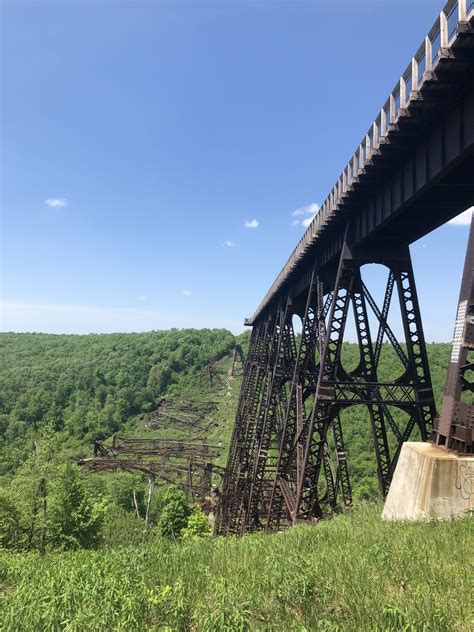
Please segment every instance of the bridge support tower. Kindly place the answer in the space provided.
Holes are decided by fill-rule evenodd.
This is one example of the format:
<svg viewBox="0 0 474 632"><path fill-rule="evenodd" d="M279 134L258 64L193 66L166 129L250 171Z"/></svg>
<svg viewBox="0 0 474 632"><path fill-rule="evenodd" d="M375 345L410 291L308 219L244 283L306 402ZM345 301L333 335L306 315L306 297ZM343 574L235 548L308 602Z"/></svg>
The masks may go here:
<svg viewBox="0 0 474 632"><path fill-rule="evenodd" d="M381 493L387 493L402 445L417 431L417 437L426 441L432 430L435 408L422 325L410 255L408 247L384 248L382 253L375 247L353 249L347 232L337 266L332 269L320 266L316 256L306 291L298 294L296 287L290 287L273 307L254 325L223 487L222 500L216 523L216 532L240 534L259 528L275 529L345 510L351 504L350 457L344 441L344 411L357 404L366 407ZM378 305L362 278L361 267L370 263L383 264L389 273L382 305ZM358 344L357 365L351 370L345 369L344 342L350 312ZM393 354L401 373L392 380L378 379L380 360L385 353ZM395 311L395 294L399 294L397 314L403 325L405 345L398 341L389 323L389 315ZM295 333L295 322L301 322L301 332Z"/></svg>
<svg viewBox="0 0 474 632"><path fill-rule="evenodd" d="M474 224L471 219L471 225L462 279L450 359L440 415L435 419L431 442L424 444L408 442L404 446L385 505L383 515L387 519L416 520L435 517L445 519L464 515L474 509L474 458L473 437L474 433L472 396L474 385L472 380L474 341L474 286L473 282L474 256Z"/></svg>

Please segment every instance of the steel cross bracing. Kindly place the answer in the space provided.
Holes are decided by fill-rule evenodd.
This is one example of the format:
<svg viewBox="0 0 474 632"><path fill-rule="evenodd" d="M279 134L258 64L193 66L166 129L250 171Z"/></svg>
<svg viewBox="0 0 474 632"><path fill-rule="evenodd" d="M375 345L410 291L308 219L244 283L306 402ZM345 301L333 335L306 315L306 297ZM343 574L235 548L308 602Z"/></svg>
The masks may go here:
<svg viewBox="0 0 474 632"><path fill-rule="evenodd" d="M387 492L402 443L411 437L416 426L423 441L429 437L435 412L433 394L409 249L403 246L381 254L375 247L354 253L345 241L335 274L330 274L315 260L305 300L296 300L291 289L282 297L276 310L265 314L254 326L245 371L216 524L216 532L241 534L259 528L278 529L302 520L322 517L351 505L350 458L344 441L342 411L354 405L364 405L368 409L380 487L383 494ZM360 268L367 263L383 263L389 270L387 286L382 306L378 307L368 288L362 281ZM345 371L341 358L342 345L350 310L353 314L359 349L359 362L352 371ZM401 373L395 381L378 380L378 367L383 345L392 347L400 361ZM390 313L395 310L392 299L395 289L399 297L398 310L406 337L403 346L397 339L388 321ZM378 325L375 343L371 337L368 308ZM393 406L405 412L404 424L394 421ZM295 315L301 320L301 334L295 334L293 324Z"/></svg>

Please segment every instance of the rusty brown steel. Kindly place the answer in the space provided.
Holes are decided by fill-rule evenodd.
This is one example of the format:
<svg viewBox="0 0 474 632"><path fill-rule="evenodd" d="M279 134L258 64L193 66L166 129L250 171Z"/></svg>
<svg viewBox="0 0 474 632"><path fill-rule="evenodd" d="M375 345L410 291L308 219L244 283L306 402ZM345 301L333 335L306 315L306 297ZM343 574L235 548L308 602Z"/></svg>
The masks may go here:
<svg viewBox="0 0 474 632"><path fill-rule="evenodd" d="M474 350L474 224L471 216L471 224L459 297L457 313L453 337L451 354L440 415L435 419L433 440L440 447L466 453L473 453L474 431L472 394L474 390L474 382L471 377L474 366L472 355ZM463 401L463 396L468 394L468 401Z"/></svg>

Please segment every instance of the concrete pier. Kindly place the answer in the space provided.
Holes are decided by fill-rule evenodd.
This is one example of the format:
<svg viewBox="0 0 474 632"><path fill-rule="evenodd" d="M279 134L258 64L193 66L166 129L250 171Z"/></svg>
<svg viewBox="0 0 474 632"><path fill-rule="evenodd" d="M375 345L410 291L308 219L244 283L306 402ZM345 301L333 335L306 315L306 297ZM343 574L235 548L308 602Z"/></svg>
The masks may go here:
<svg viewBox="0 0 474 632"><path fill-rule="evenodd" d="M433 519L448 520L467 515L474 510L474 455L462 455L449 452L430 443L412 442L404 442L382 514L383 519L412 521Z"/></svg>

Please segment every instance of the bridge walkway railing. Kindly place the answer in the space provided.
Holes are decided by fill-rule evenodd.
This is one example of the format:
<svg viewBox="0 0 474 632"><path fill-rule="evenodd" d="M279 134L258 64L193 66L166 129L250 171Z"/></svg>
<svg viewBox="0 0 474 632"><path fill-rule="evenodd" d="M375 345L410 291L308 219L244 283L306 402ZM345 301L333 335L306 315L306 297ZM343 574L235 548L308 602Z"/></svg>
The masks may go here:
<svg viewBox="0 0 474 632"><path fill-rule="evenodd" d="M375 120L370 127L334 186L322 204L318 212L299 242L252 318L246 320L246 324L251 325L275 296L317 238L324 230L326 226L334 217L339 205L351 190L373 157L386 141L388 135L411 102L417 99L420 90L425 82L429 82L438 64L461 39L463 33L470 30L474 21L474 0L449 0L446 4L414 56L397 82Z"/></svg>

